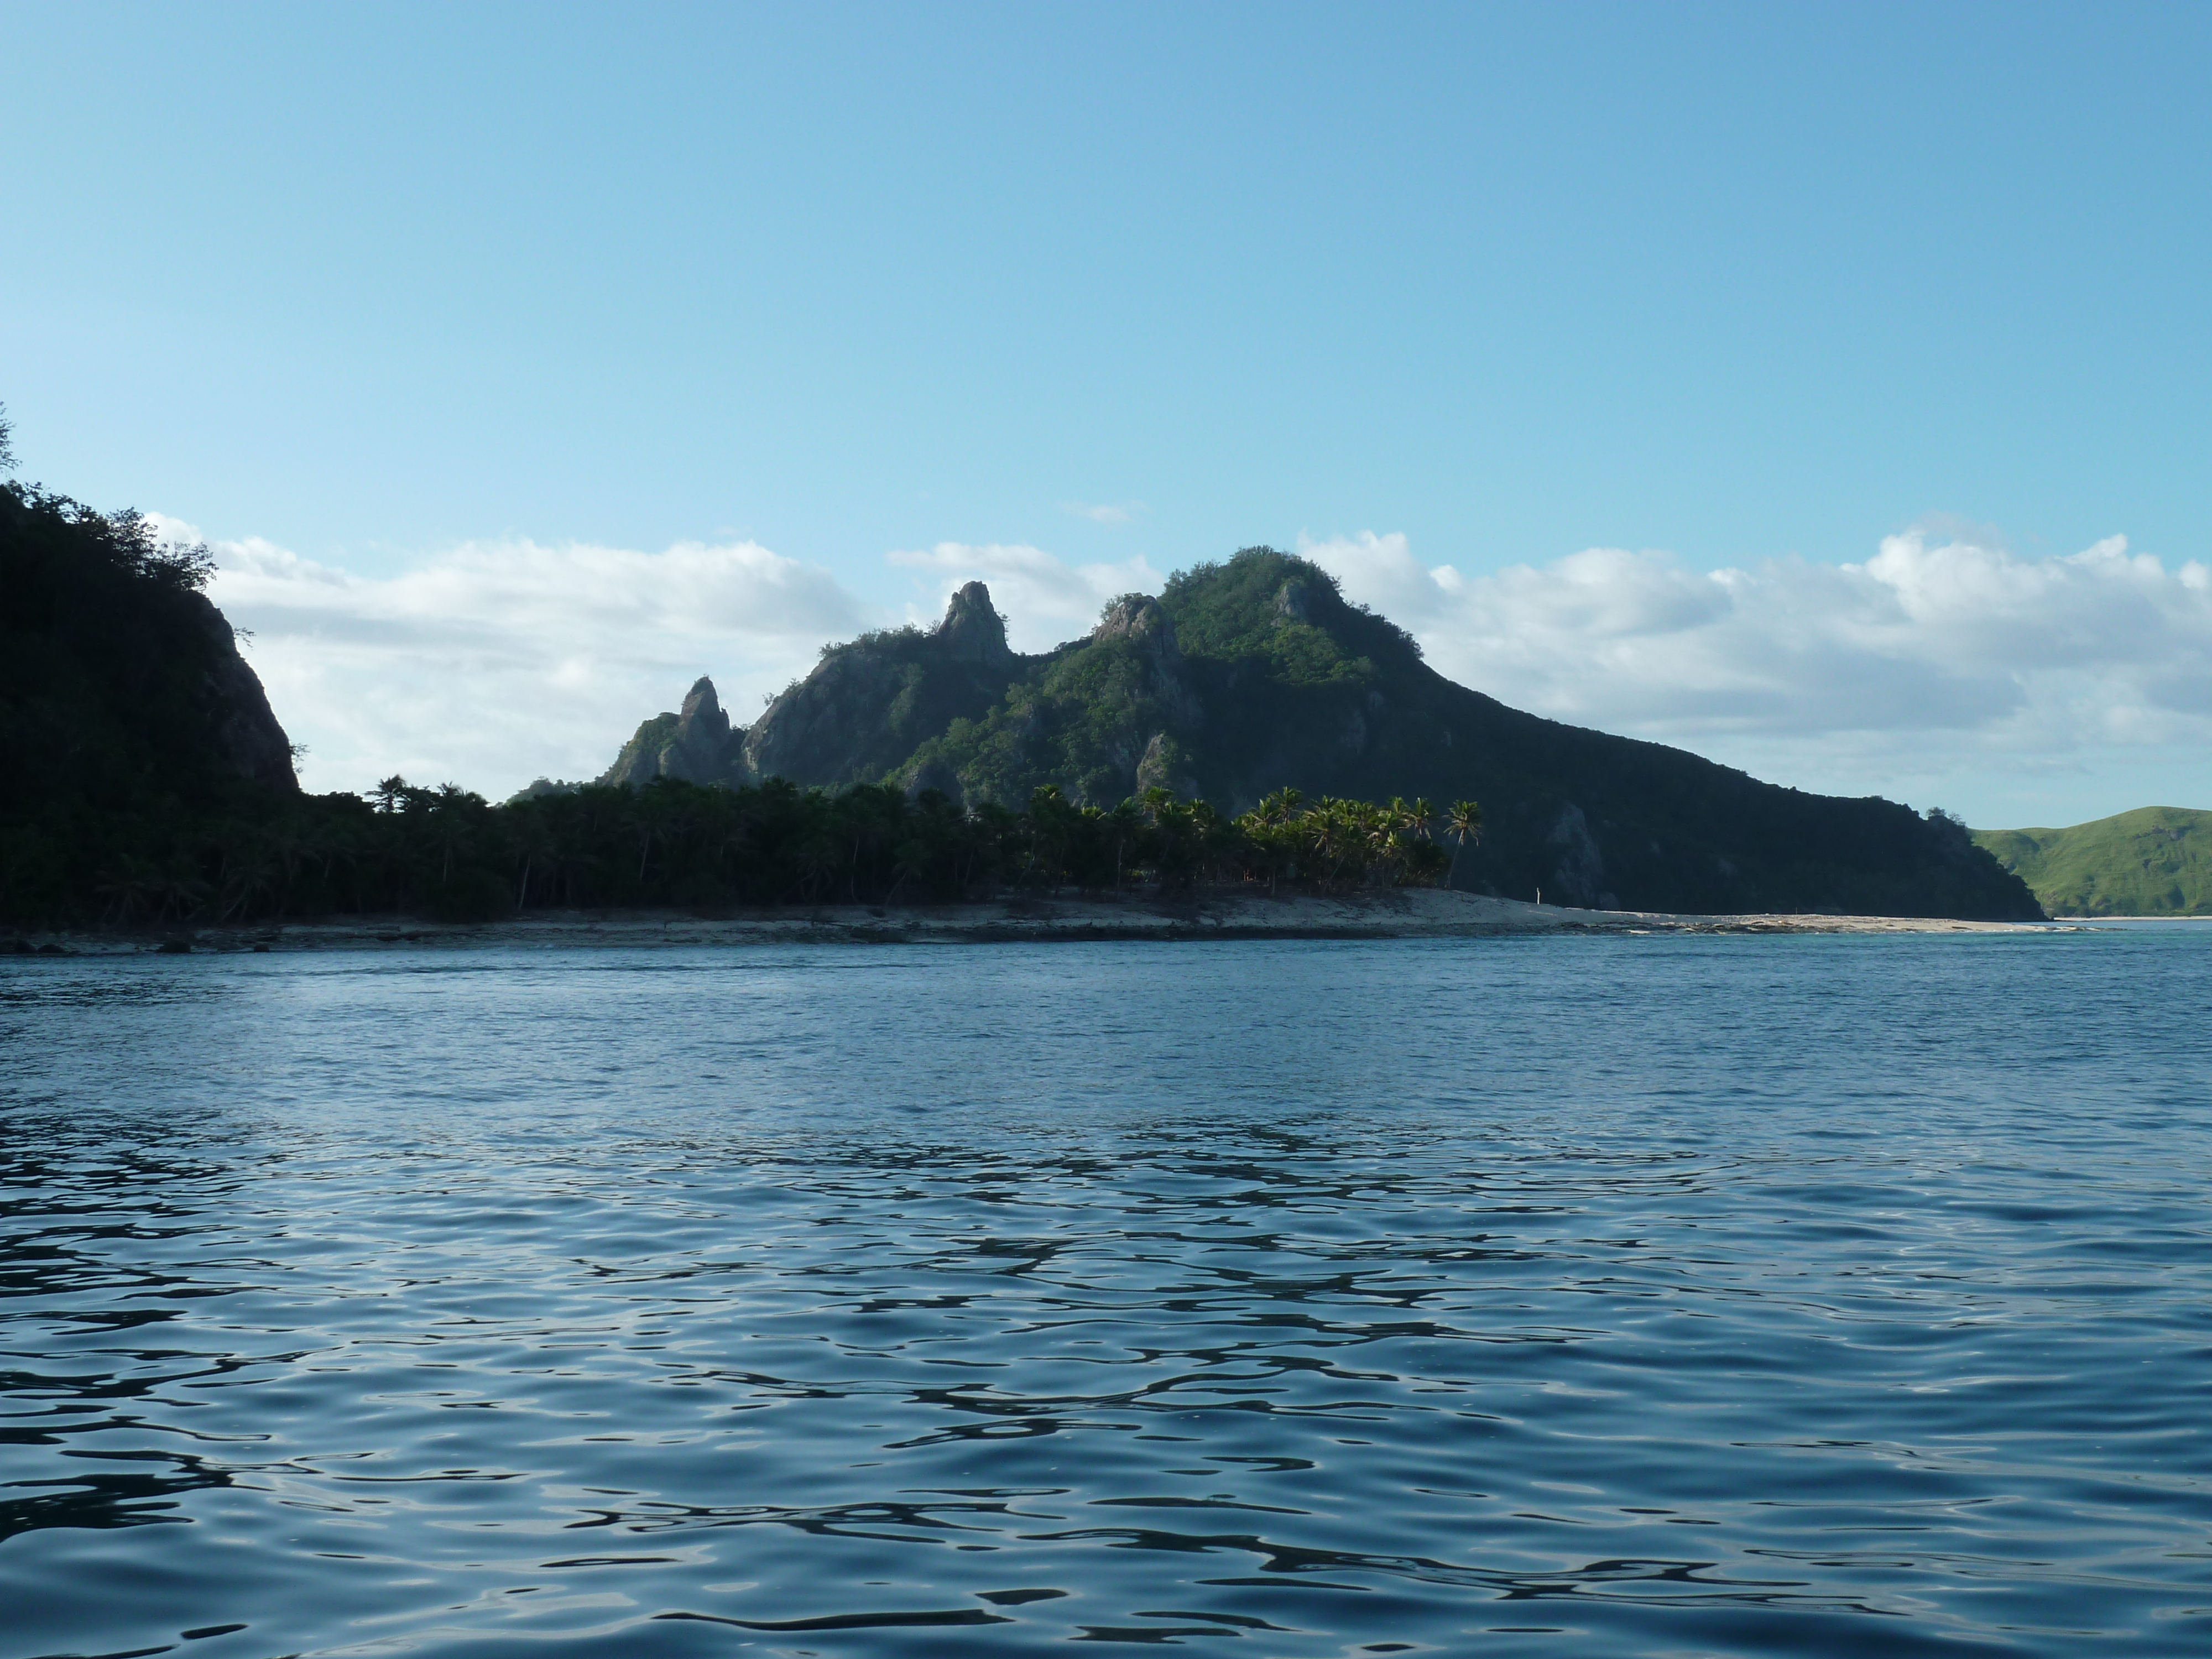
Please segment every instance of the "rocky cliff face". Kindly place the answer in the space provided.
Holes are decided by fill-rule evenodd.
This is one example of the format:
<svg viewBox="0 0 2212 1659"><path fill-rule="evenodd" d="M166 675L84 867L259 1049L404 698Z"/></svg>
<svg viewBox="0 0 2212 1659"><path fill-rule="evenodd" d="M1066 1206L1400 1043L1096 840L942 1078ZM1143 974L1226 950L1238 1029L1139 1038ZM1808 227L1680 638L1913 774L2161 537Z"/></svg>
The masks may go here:
<svg viewBox="0 0 2212 1659"><path fill-rule="evenodd" d="M746 767L751 777L782 776L804 784L832 786L879 780L909 761L920 745L958 720L984 719L1029 663L1012 650L986 584L971 581L952 596L944 617L933 630L891 629L829 651L811 673L772 702L746 736Z"/></svg>
<svg viewBox="0 0 2212 1659"><path fill-rule="evenodd" d="M1095 645L1126 640L1163 675L1173 675L1180 669L1182 657L1172 618L1159 600L1148 595L1134 594L1118 599L1107 607L1088 639Z"/></svg>
<svg viewBox="0 0 2212 1659"><path fill-rule="evenodd" d="M949 603L947 612L931 636L945 661L972 665L989 672L1012 672L1016 658L1008 645L1005 623L993 605L987 584L973 580L958 590Z"/></svg>
<svg viewBox="0 0 2212 1659"><path fill-rule="evenodd" d="M1157 599L1132 594L1110 605L1089 637L1035 659L1017 659L1020 668L997 702L965 720L940 727L890 775L911 788L936 787L959 800L1019 803L1038 782L1054 782L1079 805L1108 805L1157 783L1188 793L1194 780L1181 739L1194 737L1203 711L1187 671L1173 617Z"/></svg>
<svg viewBox="0 0 2212 1659"><path fill-rule="evenodd" d="M719 702L711 678L702 676L693 684L677 714L663 714L642 724L599 782L641 786L663 776L700 784L735 784L746 781L742 753L744 731L732 726Z"/></svg>
<svg viewBox="0 0 2212 1659"><path fill-rule="evenodd" d="M744 766L749 777L784 776L811 784L858 781L884 748L884 739L896 720L893 711L918 672L897 653L863 644L845 648L825 657L808 676L771 702L745 738Z"/></svg>
<svg viewBox="0 0 2212 1659"><path fill-rule="evenodd" d="M711 680L700 679L679 714L659 715L641 726L601 781L641 784L660 775L735 785L778 775L804 785L836 786L878 780L908 761L920 745L957 720L984 718L1030 661L1012 651L986 585L975 581L953 595L943 620L933 629L891 629L830 649L810 673L775 698L749 728L732 727L716 703Z"/></svg>
<svg viewBox="0 0 2212 1659"><path fill-rule="evenodd" d="M215 606L202 595L192 594L203 612L201 621L213 647L213 659L204 677L204 693L216 745L224 763L239 776L283 790L296 791L298 785L292 744L274 715L261 682L237 650L234 630Z"/></svg>

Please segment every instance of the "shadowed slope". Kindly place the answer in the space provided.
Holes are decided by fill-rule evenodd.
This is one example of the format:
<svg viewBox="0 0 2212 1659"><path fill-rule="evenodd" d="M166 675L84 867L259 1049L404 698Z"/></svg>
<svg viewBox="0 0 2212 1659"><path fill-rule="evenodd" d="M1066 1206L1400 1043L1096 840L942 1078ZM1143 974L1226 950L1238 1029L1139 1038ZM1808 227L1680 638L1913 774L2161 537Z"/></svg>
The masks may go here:
<svg viewBox="0 0 2212 1659"><path fill-rule="evenodd" d="M199 590L211 568L204 550L160 545L144 520L131 514L107 517L33 487L0 487L0 811L15 811L73 794L100 811L120 811L167 796L200 800L240 780L289 791L297 788L290 744L271 713L258 679L240 655L230 624Z"/></svg>

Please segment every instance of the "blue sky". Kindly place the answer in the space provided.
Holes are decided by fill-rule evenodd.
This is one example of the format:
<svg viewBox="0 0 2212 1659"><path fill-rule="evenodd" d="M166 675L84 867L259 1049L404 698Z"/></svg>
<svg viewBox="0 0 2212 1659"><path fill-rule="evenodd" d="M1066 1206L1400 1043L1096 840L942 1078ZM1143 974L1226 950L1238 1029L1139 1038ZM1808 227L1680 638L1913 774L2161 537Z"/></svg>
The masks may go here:
<svg viewBox="0 0 2212 1659"><path fill-rule="evenodd" d="M1571 591L1587 549L1656 557L1680 580L1739 569L1787 609L1881 556L1885 537L1999 565L2014 609L2057 608L1975 659L1973 696L1823 724L1814 678L1766 725L1726 707L1725 673L1695 709L1650 715L1653 688L1686 658L1651 646L1613 696L1571 696L1577 653L1620 667L1623 637L1662 640L1674 611L1547 645L1540 672L1525 611L1437 603L1431 658L1468 681L1547 709L1640 731L1808 787L1958 805L1980 822L2065 822L2153 799L2212 805L2212 663L2188 563L2212 556L2212 10L2197 7L3 7L10 213L0 222L0 387L25 473L102 506L137 504L330 587L341 575L398 641L393 585L506 559L513 581L574 576L559 550L753 547L812 598L778 625L701 631L664 663L646 642L562 645L560 728L496 749L438 751L423 700L527 694L527 642L486 647L498 659L441 693L414 684L422 734L381 750L325 705L399 695L372 641L337 690L312 691L272 592L235 591L258 605L278 712L357 787L348 766L478 768L463 781L502 788L516 769L574 768L680 691L691 663L752 689L804 660L791 640L855 618L930 607L961 561L1012 580L1005 562L1036 554L1076 573L1158 574L1255 542L1334 549L1349 586L1380 600L1408 557L1464 592L1523 568ZM2088 576L2062 561L2126 537L2130 591L2172 636L2159 663L2130 669L2125 605L2094 649L2065 635ZM1908 659L1940 678L1957 629L1856 638L1846 678ZM2059 689L2087 712L2039 748L2032 729ZM1064 610L1106 577L1061 580Z"/></svg>

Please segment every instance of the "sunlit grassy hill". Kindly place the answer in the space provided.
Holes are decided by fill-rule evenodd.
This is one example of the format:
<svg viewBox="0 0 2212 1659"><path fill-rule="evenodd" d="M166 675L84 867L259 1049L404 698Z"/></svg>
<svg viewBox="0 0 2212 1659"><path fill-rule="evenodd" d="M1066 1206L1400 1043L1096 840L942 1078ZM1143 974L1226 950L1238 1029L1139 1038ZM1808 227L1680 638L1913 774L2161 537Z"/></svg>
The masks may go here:
<svg viewBox="0 0 2212 1659"><path fill-rule="evenodd" d="M2052 916L2212 915L2212 812L2154 805L2068 828L1972 831L1973 839L2008 870L2021 875Z"/></svg>

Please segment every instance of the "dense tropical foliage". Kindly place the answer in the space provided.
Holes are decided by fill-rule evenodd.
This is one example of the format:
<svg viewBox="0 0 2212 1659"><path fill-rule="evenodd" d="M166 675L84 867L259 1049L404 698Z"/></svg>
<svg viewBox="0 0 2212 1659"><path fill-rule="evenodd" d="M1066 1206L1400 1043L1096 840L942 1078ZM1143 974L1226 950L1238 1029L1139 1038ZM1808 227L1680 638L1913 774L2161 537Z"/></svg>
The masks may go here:
<svg viewBox="0 0 2212 1659"><path fill-rule="evenodd" d="M1331 892L1437 881L1450 862L1437 835L1479 835L1480 810L1461 802L1442 821L1425 802L1304 801L1288 790L1234 820L1159 788L1109 809L1074 806L1055 787L1039 788L1020 812L987 804L965 811L933 790L912 798L887 786L805 791L781 780L736 790L663 779L644 787L587 786L495 804L455 786L422 789L394 776L365 799L351 795L297 796L177 825L161 845L112 848L88 882L61 897L74 920L138 926L336 915L422 914L450 920L489 919L520 909L671 905L691 908L960 902L1012 892L1170 890L1252 885ZM26 896L9 891L9 909L22 921Z"/></svg>

